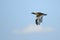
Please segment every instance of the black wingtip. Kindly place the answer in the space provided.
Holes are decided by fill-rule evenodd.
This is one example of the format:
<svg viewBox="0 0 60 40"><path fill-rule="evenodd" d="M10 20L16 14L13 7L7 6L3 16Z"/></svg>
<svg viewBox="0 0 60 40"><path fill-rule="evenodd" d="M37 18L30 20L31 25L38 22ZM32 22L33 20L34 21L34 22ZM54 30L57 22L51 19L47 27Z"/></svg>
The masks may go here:
<svg viewBox="0 0 60 40"><path fill-rule="evenodd" d="M32 14L35 14L33 11Z"/></svg>
<svg viewBox="0 0 60 40"><path fill-rule="evenodd" d="M43 14L46 16L47 16L47 14Z"/></svg>

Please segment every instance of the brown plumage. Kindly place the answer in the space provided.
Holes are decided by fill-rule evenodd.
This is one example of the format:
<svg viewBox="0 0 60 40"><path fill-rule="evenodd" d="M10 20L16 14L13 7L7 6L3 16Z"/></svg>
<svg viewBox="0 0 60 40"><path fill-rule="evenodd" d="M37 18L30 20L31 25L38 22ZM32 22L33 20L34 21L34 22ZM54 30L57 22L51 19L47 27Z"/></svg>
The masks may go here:
<svg viewBox="0 0 60 40"><path fill-rule="evenodd" d="M36 17L40 17L42 15L48 15L40 12L33 12L31 13L36 15Z"/></svg>
<svg viewBox="0 0 60 40"><path fill-rule="evenodd" d="M44 16L48 15L40 12L33 12L31 13L36 15L36 21L35 19L36 25L40 25L40 24L42 21L43 16Z"/></svg>

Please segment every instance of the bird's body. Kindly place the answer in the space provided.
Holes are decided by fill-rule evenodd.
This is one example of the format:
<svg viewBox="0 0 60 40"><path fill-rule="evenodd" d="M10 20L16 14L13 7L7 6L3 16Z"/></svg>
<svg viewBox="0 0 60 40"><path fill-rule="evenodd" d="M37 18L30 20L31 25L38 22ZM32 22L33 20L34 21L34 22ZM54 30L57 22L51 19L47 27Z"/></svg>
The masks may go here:
<svg viewBox="0 0 60 40"><path fill-rule="evenodd" d="M33 12L31 13L36 15L36 21L35 19L36 25L40 25L41 22L42 24L42 20L43 16L44 16L48 15L40 12Z"/></svg>

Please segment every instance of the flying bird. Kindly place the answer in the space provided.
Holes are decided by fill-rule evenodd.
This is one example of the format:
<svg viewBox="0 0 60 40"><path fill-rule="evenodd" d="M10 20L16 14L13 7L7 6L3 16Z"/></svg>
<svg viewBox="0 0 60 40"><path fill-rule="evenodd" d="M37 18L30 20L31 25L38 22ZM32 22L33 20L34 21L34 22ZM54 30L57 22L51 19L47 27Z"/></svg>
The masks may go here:
<svg viewBox="0 0 60 40"><path fill-rule="evenodd" d="M36 20L35 21L36 25L40 25L41 22L42 24L42 20L43 16L44 16L48 15L40 12L32 12L32 14L36 15Z"/></svg>

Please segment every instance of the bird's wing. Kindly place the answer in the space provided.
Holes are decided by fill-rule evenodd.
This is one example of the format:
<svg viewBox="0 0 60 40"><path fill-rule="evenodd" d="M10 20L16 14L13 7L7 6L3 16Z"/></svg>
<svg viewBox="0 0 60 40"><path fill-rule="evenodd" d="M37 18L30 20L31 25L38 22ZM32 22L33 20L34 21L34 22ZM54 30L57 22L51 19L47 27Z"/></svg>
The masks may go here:
<svg viewBox="0 0 60 40"><path fill-rule="evenodd" d="M38 23L39 21L41 24L43 17L43 15L40 16L35 19L38 19Z"/></svg>
<svg viewBox="0 0 60 40"><path fill-rule="evenodd" d="M43 15L41 15L40 17L40 21L41 23L43 19Z"/></svg>

